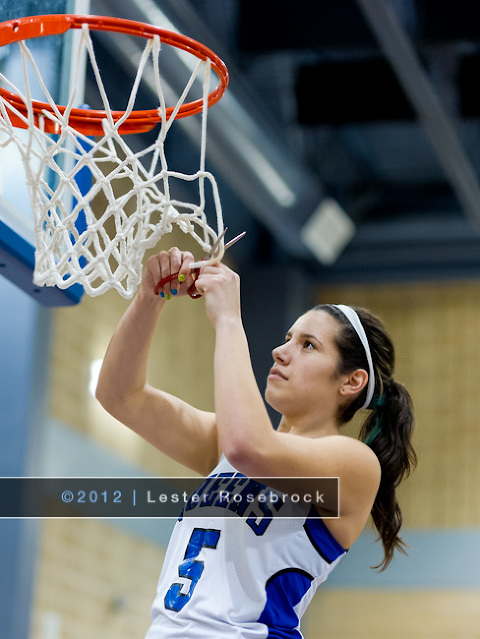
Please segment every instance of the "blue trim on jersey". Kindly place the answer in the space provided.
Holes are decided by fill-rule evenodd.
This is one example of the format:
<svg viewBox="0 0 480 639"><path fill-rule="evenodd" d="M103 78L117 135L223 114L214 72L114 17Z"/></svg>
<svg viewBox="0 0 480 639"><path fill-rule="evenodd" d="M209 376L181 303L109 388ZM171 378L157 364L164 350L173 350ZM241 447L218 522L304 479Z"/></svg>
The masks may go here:
<svg viewBox="0 0 480 639"><path fill-rule="evenodd" d="M298 631L299 619L294 608L302 599L310 588L313 577L305 571L293 568L282 570L270 577L266 584L266 590L267 600L263 611L258 621L268 627L268 634L267 639L301 639L303 635Z"/></svg>
<svg viewBox="0 0 480 639"><path fill-rule="evenodd" d="M316 510L312 508L304 524L304 528L309 539L314 547L321 556L330 564L346 552L336 540L327 528L321 518L319 518Z"/></svg>

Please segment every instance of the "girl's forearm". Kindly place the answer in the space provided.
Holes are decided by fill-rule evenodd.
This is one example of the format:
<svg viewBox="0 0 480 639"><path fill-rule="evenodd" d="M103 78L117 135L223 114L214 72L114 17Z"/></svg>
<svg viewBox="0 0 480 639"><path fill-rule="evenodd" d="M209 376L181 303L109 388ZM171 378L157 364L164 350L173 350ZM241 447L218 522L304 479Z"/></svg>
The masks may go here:
<svg viewBox="0 0 480 639"><path fill-rule="evenodd" d="M251 363L246 336L240 319L227 319L217 325L214 368L215 374L215 406L220 444L227 457L234 464L242 464L245 459L252 459L252 455L261 454L273 432L272 426L261 395L257 385Z"/></svg>
<svg viewBox="0 0 480 639"><path fill-rule="evenodd" d="M101 370L97 387L96 396L102 404L119 398L124 398L145 386L149 350L157 321L165 302L159 297L147 296L140 291L127 310L114 333L107 350Z"/></svg>

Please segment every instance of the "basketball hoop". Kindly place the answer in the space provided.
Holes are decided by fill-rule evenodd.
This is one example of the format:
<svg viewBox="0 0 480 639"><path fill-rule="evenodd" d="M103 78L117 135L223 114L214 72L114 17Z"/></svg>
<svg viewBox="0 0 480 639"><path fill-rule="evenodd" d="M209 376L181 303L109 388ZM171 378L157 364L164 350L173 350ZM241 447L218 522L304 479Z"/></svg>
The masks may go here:
<svg viewBox="0 0 480 639"><path fill-rule="evenodd" d="M23 92L0 72L0 132L6 141L1 146L13 142L19 150L24 164L35 220L36 245L34 284L66 288L75 283L81 284L88 295L99 295L114 287L123 297L131 298L141 280L142 262L145 251L155 246L164 234L171 232L174 224L193 237L207 254L223 231L222 212L215 178L205 168L207 109L221 98L228 84L228 72L222 60L204 45L188 37L139 22L103 16L47 15L17 19L0 24L0 45L18 43L23 65ZM79 29L78 60L87 55L102 102L103 110L77 108L76 87L82 71L74 68L72 87L66 105L57 105L45 85L40 71L25 41L34 38L67 33L71 29ZM111 110L95 55L90 31L107 31L144 38L146 42L125 110ZM202 113L199 170L191 175L169 170L164 147L166 135L175 119L191 116ZM184 90L173 106L166 107L160 72L159 54L163 45L178 48L198 59ZM148 64L152 65L158 107L148 110L134 110L135 101L143 75ZM183 202L171 197L171 179L198 182L198 204ZM123 135L150 131L157 125L161 127L154 143L136 153L132 150ZM215 211L216 231L207 222L205 184L210 184ZM77 183L78 174L86 167L91 171L92 185L85 189ZM28 73L32 73L46 100L33 99ZM197 78L202 84L201 97L187 101ZM223 255L224 245L222 240L210 262L219 261ZM218 86L210 90L211 69L218 76ZM124 184L121 194L114 188L122 179ZM46 166L54 176L53 180L45 177ZM99 199L106 203L99 212ZM28 132L19 136L19 129ZM149 167L143 166L148 157Z"/></svg>

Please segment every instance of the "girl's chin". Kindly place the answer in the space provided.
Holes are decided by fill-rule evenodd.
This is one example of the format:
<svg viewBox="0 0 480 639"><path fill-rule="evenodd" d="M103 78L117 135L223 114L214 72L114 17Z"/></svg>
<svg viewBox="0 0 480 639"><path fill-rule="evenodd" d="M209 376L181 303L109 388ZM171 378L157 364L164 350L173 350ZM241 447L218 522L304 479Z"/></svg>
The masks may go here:
<svg viewBox="0 0 480 639"><path fill-rule="evenodd" d="M269 391L268 385L267 387L264 396L266 402L271 408L280 413L282 413L282 410L280 406L280 402L279 401L275 401L275 397L273 393Z"/></svg>

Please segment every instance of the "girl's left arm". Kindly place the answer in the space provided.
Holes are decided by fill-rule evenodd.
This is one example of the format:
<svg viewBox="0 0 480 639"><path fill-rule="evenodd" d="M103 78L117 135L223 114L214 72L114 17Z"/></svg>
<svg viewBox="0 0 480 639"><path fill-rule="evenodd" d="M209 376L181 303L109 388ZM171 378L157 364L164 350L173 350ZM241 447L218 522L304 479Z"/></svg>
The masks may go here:
<svg viewBox="0 0 480 639"><path fill-rule="evenodd" d="M352 438L338 435L314 439L274 431L253 372L247 341L241 318L240 305L240 281L238 275L222 264L204 267L196 284L198 290L205 295L207 314L216 332L214 363L215 397L215 409L220 447L231 464L241 472L250 477L339 477L349 496L346 501L342 499L344 512L348 511L350 505L355 509L358 501L370 500L378 488L379 474L378 461L372 451L362 443Z"/></svg>
<svg viewBox="0 0 480 639"><path fill-rule="evenodd" d="M248 345L241 318L240 303L240 281L238 275L223 264L218 264L204 268L196 282L197 289L205 295L207 314L216 332L214 360L214 389L215 409L220 447L232 464L242 472L248 470L248 474L259 470L255 452L270 448L276 434L273 428L253 373Z"/></svg>

